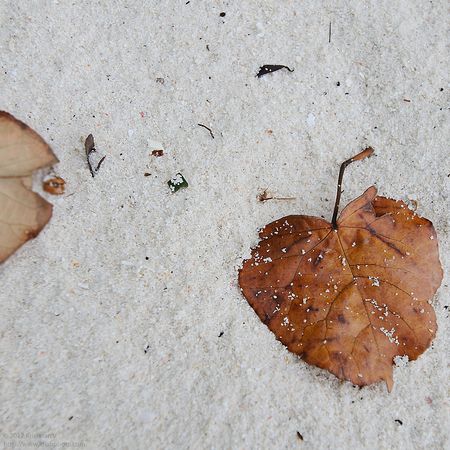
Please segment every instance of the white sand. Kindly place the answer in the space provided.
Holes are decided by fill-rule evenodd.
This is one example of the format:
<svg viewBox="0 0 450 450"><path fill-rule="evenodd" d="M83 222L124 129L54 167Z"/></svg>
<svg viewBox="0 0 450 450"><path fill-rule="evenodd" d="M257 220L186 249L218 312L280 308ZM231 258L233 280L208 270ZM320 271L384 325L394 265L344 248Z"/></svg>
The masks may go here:
<svg viewBox="0 0 450 450"><path fill-rule="evenodd" d="M67 181L66 197L48 197L55 205L54 216L41 235L0 266L0 443L84 443L88 449L122 449L175 448L442 449L449 445L448 297L448 274L433 301L440 329L433 345L419 360L395 369L392 394L382 384L359 389L305 363L287 351L260 321L238 290L236 269L257 240L257 227L290 213L331 216L339 162L371 144L378 156L349 167L345 181L344 204L375 182L382 195L419 201L419 213L434 222L440 240L441 259L447 275L449 266L449 158L447 12L447 1L237 1L157 1L3 0L0 4L0 107L33 126L53 147L61 161L55 171ZM99 153L108 155L97 177L92 180L85 162L82 140L93 132ZM285 64L295 69L256 79L255 74L261 64ZM281 196L296 196L295 201L257 203L256 196L262 187ZM171 195L166 182L179 171L188 179L189 188ZM149 157L151 150L162 146L166 154L162 158ZM215 140L197 122L210 126ZM327 41L330 20L332 24L331 44Z"/></svg>

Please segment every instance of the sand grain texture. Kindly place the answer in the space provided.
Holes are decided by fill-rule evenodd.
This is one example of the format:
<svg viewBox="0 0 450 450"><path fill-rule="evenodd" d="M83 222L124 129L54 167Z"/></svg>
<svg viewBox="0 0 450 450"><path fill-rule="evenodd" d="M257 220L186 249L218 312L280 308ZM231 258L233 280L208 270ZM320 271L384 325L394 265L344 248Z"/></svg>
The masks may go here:
<svg viewBox="0 0 450 450"><path fill-rule="evenodd" d="M0 3L0 109L7 110L41 134L60 159L56 174L66 179L66 195L48 198L54 205L53 218L37 239L28 243L0 267L0 430L2 442L18 441L16 433L48 435L45 442L85 442L85 448L176 449L238 448L389 449L445 448L448 444L448 368L449 170L447 4L443 1L302 2L251 1L205 2L192 1L116 2L6 0ZM378 156L347 168L342 205L375 183L381 196L418 200L418 213L435 223L445 277L433 301L439 329L432 347L417 361L395 368L392 394L381 384L359 390L320 369L310 367L286 350L261 322L237 288L237 269L257 241L257 228L285 215L300 214L331 218L339 163L371 144ZM100 156L108 155L95 178L90 175L84 156L84 138L92 132ZM258 79L254 75L263 64L285 64L295 71L281 70ZM166 182L179 171L190 185L172 195ZM256 201L257 194L267 188L278 197L297 197L292 201ZM150 152L162 149L165 155L155 158ZM213 138L198 123L208 126L215 133Z"/></svg>

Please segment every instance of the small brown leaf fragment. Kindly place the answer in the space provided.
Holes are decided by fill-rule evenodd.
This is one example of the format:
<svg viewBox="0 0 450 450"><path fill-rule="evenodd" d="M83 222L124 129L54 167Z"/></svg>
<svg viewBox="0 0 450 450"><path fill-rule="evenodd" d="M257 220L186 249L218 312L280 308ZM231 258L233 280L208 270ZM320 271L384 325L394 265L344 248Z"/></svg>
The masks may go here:
<svg viewBox="0 0 450 450"><path fill-rule="evenodd" d="M103 156L99 161L95 167L92 164L92 163L91 159L93 154L97 152L96 148L95 147L94 139L92 134L89 134L85 141L85 150L88 167L92 177L94 178L97 173L99 172L100 168L106 157L107 156Z"/></svg>
<svg viewBox="0 0 450 450"><path fill-rule="evenodd" d="M6 112L0 110L0 263L5 260L29 239L36 237L52 216L52 205L40 196L31 190L33 170L57 164L58 160L49 146L38 134L25 124Z"/></svg>
<svg viewBox="0 0 450 450"><path fill-rule="evenodd" d="M64 194L65 190L65 181L63 178L59 177L53 177L53 178L46 180L44 180L43 185L43 190L53 195L60 195Z"/></svg>
<svg viewBox="0 0 450 450"><path fill-rule="evenodd" d="M304 440L303 436L302 435L298 430L296 433L297 434L297 438L302 441Z"/></svg>
<svg viewBox="0 0 450 450"><path fill-rule="evenodd" d="M361 387L384 380L390 392L393 385L393 359L398 356L406 356L411 360L417 359L431 344L437 329L435 313L429 302L440 285L443 274L439 259L437 237L432 223L411 211L404 202L379 196L375 187L370 187L359 197L348 204L336 219L341 193L342 175L346 165L371 155L374 149L369 148L343 163L340 171L333 222L316 217L301 215L286 216L267 225L260 231L260 241L239 272L239 284L244 295L261 320L290 351L299 355L308 363L328 370L339 378Z"/></svg>
<svg viewBox="0 0 450 450"><path fill-rule="evenodd" d="M156 157L160 157L164 155L164 151L161 149L156 149L158 150L153 150L151 153L152 156Z"/></svg>

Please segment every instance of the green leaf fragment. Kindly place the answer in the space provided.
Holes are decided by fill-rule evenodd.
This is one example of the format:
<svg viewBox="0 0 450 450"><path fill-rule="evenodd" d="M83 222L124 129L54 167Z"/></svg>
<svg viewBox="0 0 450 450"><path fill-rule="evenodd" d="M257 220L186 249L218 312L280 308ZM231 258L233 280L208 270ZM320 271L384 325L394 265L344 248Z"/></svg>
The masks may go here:
<svg viewBox="0 0 450 450"><path fill-rule="evenodd" d="M167 182L172 193L174 193L181 189L187 188L188 187L188 183L181 173L178 173Z"/></svg>

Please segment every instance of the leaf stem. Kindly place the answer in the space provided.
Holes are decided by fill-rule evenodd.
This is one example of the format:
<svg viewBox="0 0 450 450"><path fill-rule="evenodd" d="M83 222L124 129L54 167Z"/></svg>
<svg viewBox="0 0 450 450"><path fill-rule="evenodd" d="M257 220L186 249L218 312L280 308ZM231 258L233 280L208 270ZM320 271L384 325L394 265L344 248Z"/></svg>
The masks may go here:
<svg viewBox="0 0 450 450"><path fill-rule="evenodd" d="M344 172L347 166L353 162L361 160L371 156L374 152L374 149L372 147L368 147L351 158L343 162L340 167L339 175L338 180L336 197L333 215L332 220L332 225L334 229L337 229L337 219L339 208L340 201L342 190L342 183Z"/></svg>

